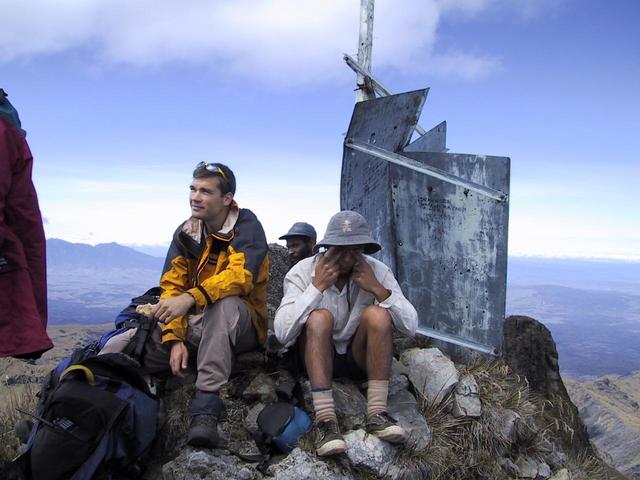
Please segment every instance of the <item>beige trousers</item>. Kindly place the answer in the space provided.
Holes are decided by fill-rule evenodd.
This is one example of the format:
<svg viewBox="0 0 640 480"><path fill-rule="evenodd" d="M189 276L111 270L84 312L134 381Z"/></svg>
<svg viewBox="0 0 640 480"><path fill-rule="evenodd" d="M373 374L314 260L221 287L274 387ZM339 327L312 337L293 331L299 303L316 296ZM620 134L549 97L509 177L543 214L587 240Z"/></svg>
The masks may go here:
<svg viewBox="0 0 640 480"><path fill-rule="evenodd" d="M215 392L228 381L233 364L234 354L252 350L259 345L248 307L239 297L233 296L219 300L204 310L203 314L189 316L186 343L190 356L197 356L197 371L196 388L202 391ZM161 343L161 329L158 325L146 347L142 365L144 373L149 374L165 373L169 368L170 345ZM137 330L132 329L110 339L100 353L122 352Z"/></svg>

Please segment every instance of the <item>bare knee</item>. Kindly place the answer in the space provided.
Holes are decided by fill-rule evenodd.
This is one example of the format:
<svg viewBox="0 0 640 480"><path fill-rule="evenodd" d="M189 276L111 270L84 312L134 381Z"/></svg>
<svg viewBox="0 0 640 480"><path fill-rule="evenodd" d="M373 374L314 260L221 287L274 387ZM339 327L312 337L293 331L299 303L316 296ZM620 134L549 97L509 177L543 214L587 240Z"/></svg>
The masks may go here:
<svg viewBox="0 0 640 480"><path fill-rule="evenodd" d="M367 327L367 331L372 331L378 333L386 333L391 334L392 330L392 320L388 309L383 308L376 305L370 305L364 309L361 315L361 324Z"/></svg>
<svg viewBox="0 0 640 480"><path fill-rule="evenodd" d="M306 337L313 336L323 336L331 335L333 331L334 319L333 315L327 309L317 309L312 311L307 320L305 328Z"/></svg>

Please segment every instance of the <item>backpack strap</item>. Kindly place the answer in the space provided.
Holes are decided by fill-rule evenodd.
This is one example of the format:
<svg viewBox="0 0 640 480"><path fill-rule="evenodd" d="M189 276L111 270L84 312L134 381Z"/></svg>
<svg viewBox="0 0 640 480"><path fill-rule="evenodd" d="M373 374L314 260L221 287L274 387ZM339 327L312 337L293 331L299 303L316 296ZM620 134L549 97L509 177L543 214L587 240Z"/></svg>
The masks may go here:
<svg viewBox="0 0 640 480"><path fill-rule="evenodd" d="M140 315L136 332L123 352L133 358L140 363L142 363L145 351L145 347L150 338L153 331L153 327L157 324L154 320L142 315Z"/></svg>
<svg viewBox="0 0 640 480"><path fill-rule="evenodd" d="M296 399L294 397L294 391L296 386L299 382L283 382L276 386L276 393L279 399L286 402L295 404Z"/></svg>
<svg viewBox="0 0 640 480"><path fill-rule="evenodd" d="M78 364L74 364L65 369L61 374L59 379L60 381L69 373L73 371L80 371L84 373L87 381L89 385L94 386L96 384L95 380L95 376L93 372L89 368L84 365Z"/></svg>
<svg viewBox="0 0 640 480"><path fill-rule="evenodd" d="M283 382L276 386L276 393L279 399L280 400L291 404L295 406L304 406L304 393L300 381L296 377L296 380L292 382Z"/></svg>

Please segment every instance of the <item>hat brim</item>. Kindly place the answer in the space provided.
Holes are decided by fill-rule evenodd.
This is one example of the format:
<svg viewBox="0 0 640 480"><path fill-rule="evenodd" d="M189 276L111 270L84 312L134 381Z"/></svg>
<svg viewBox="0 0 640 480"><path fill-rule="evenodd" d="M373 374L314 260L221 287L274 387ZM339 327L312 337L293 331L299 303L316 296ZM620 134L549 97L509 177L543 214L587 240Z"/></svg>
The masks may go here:
<svg viewBox="0 0 640 480"><path fill-rule="evenodd" d="M303 234L286 234L280 237L279 236L279 240L286 240L290 238L298 237L301 238L305 238L309 240L314 240L314 238L310 236Z"/></svg>
<svg viewBox="0 0 640 480"><path fill-rule="evenodd" d="M365 254L373 254L381 250L382 246L369 237L352 237L343 239L337 238L330 240L323 239L314 246L313 252L318 253L320 247L329 248L333 246L345 247L349 246L354 247L362 247Z"/></svg>

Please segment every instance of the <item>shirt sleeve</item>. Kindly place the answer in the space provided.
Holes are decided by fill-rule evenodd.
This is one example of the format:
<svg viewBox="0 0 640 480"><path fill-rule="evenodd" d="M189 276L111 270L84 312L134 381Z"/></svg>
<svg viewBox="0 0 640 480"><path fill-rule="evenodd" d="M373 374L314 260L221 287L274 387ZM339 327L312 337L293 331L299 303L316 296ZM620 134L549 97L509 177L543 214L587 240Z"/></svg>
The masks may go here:
<svg viewBox="0 0 640 480"><path fill-rule="evenodd" d="M385 272L382 276L381 284L387 289L391 291L391 295L382 302L376 302L377 305L388 310L392 318L394 327L407 335L414 336L418 325L418 317L417 312L413 305L405 298L397 281L389 268L385 266Z"/></svg>
<svg viewBox="0 0 640 480"><path fill-rule="evenodd" d="M188 272L186 259L182 256L176 256L171 262L171 267L161 278L160 285L163 291L161 295L162 299L168 298L180 295L185 292L188 281ZM188 314L177 318L162 326L162 343L176 340L185 341L188 324Z"/></svg>
<svg viewBox="0 0 640 480"><path fill-rule="evenodd" d="M293 343L300 333L310 313L320 305L323 295L312 283L310 273L314 263L305 262L297 264L285 277L283 287L283 298L279 307L275 314L274 325L275 334L279 342L285 345Z"/></svg>

